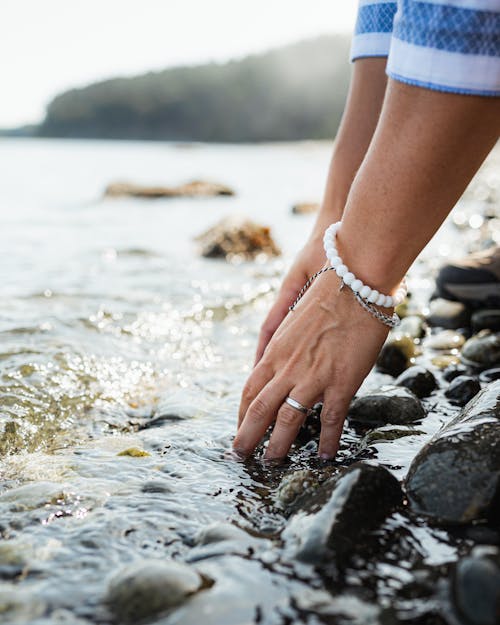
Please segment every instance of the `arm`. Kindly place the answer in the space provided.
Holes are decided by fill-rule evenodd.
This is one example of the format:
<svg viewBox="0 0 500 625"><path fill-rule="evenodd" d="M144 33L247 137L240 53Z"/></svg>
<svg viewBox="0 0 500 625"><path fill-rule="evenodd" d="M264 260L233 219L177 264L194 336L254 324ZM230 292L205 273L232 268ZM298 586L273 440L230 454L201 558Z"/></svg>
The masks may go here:
<svg viewBox="0 0 500 625"><path fill-rule="evenodd" d="M339 249L347 264L366 284L389 293L401 279L414 259L442 222L496 141L500 131L500 99L441 93L390 81L378 127L362 165L351 187L342 226L338 236ZM308 291L295 311L289 314L273 337L262 359L251 375L244 390L240 407L241 424L234 442L235 449L244 454L251 453L272 423L276 421L266 454L270 458L284 457L303 423L303 415L282 402L289 395L308 407L323 398L322 424L319 452L323 458L335 455L350 401L371 368L387 334L387 329L359 306L349 288L339 289L339 279L332 270L321 276Z"/></svg>
<svg viewBox="0 0 500 625"><path fill-rule="evenodd" d="M384 96L387 79L385 74L386 58L365 58L357 61L354 65L352 80L343 117L336 139L327 182L321 209L310 237L285 278L275 303L266 317L261 329L256 356L256 364L260 359L270 339L288 312L288 308L307 279L311 275L321 267L324 261L324 256L321 244L325 228L332 222L338 221L341 217L352 182L368 148L377 124Z"/></svg>

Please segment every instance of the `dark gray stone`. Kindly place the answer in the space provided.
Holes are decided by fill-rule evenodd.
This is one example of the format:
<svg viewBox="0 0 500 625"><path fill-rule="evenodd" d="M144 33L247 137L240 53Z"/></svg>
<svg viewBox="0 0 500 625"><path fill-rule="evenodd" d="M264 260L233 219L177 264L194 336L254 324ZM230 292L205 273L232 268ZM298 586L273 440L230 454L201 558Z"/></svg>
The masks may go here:
<svg viewBox="0 0 500 625"><path fill-rule="evenodd" d="M464 406L481 390L481 387L478 378L471 376L461 375L455 378L454 378L445 392L446 397L455 405Z"/></svg>
<svg viewBox="0 0 500 625"><path fill-rule="evenodd" d="M366 395L355 398L351 404L348 414L348 420L376 426L388 424L397 424L401 425L410 423L425 418L425 411L419 398L410 390L402 386L387 385Z"/></svg>
<svg viewBox="0 0 500 625"><path fill-rule="evenodd" d="M433 374L428 370L421 366L417 365L411 367L402 373L395 381L396 385L405 387L412 391L417 397L421 398L429 396L437 387L437 383Z"/></svg>
<svg viewBox="0 0 500 625"><path fill-rule="evenodd" d="M450 382L459 376L466 375L470 373L470 369L462 364L455 364L447 367L443 372L443 379L448 382Z"/></svg>
<svg viewBox="0 0 500 625"><path fill-rule="evenodd" d="M453 598L457 610L466 620L470 625L498 625L500 621L500 559L497 550L493 557L474 555L461 559L456 566L453 582Z"/></svg>
<svg viewBox="0 0 500 625"><path fill-rule="evenodd" d="M438 298L431 301L429 307L430 312L427 318L429 325L437 327L441 327L447 329L455 329L468 327L470 320L470 315L465 305L461 303L440 298Z"/></svg>
<svg viewBox="0 0 500 625"><path fill-rule="evenodd" d="M492 333L486 330L470 338L464 345L461 352L461 356L465 363L480 368L490 368L500 365L500 333Z"/></svg>
<svg viewBox="0 0 500 625"><path fill-rule="evenodd" d="M414 339L409 336L398 334L393 335L395 336L390 335L380 352L376 362L376 368L383 373L386 373L395 377L399 375L411 365L413 359L417 354L417 347Z"/></svg>
<svg viewBox="0 0 500 625"><path fill-rule="evenodd" d="M500 309L485 309L473 313L471 323L473 332L477 333L482 330L487 329L493 332L500 332Z"/></svg>
<svg viewBox="0 0 500 625"><path fill-rule="evenodd" d="M496 522L500 521L500 381L495 381L484 389L421 450L412 463L405 483L410 505L416 512L424 514L444 523L466 523L484 519Z"/></svg>
<svg viewBox="0 0 500 625"><path fill-rule="evenodd" d="M498 368L489 369L482 372L479 376L479 378L480 382L485 383L489 383L496 380L500 379L500 367L496 367Z"/></svg>

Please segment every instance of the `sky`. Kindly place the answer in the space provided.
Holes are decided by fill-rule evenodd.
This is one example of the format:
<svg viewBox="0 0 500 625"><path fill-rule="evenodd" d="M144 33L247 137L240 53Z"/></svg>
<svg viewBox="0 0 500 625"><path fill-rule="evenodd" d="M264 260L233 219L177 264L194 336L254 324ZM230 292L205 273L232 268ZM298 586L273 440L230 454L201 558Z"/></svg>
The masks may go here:
<svg viewBox="0 0 500 625"><path fill-rule="evenodd" d="M221 62L321 34L352 31L358 0L0 0L0 66L1 70L0 127L10 127L41 121L46 106L55 95L69 88L120 75L133 75L170 66L217 61Z"/></svg>

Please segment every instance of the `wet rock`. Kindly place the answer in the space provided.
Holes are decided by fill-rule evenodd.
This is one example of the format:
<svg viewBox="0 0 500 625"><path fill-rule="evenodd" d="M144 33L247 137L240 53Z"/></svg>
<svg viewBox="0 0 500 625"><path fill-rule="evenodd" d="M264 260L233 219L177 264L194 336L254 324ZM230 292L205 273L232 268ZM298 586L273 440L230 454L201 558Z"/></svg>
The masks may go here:
<svg viewBox="0 0 500 625"><path fill-rule="evenodd" d="M442 376L445 381L450 382L456 378L456 377L464 375L468 375L470 372L469 368L462 364L453 364L444 369Z"/></svg>
<svg viewBox="0 0 500 625"><path fill-rule="evenodd" d="M411 337L397 333L389 336L382 348L376 362L376 367L380 372L389 374L396 377L411 365L413 359L418 353L418 349L416 343Z"/></svg>
<svg viewBox="0 0 500 625"><path fill-rule="evenodd" d="M385 426L367 432L360 442L360 448L363 449L375 443L394 441L407 436L418 435L424 434L422 431L409 427L405 427L395 428L391 426Z"/></svg>
<svg viewBox="0 0 500 625"><path fill-rule="evenodd" d="M280 250L274 241L269 228L248 220L226 218L196 238L201 244L203 256L211 258L225 258L230 259L235 256L241 256L245 258L252 258L259 254L274 256L280 255Z"/></svg>
<svg viewBox="0 0 500 625"><path fill-rule="evenodd" d="M437 387L437 383L435 377L430 371L421 366L412 366L401 374L395 381L396 385L405 387L412 391L417 397L421 398L429 396Z"/></svg>
<svg viewBox="0 0 500 625"><path fill-rule="evenodd" d="M449 329L455 329L468 327L470 319L470 314L465 305L461 303L440 298L438 298L431 301L429 307L429 314L427 318L429 325Z"/></svg>
<svg viewBox="0 0 500 625"><path fill-rule="evenodd" d="M138 448L134 447L130 448L128 448L118 453L117 456L142 457L149 457L150 455L148 452Z"/></svg>
<svg viewBox="0 0 500 625"><path fill-rule="evenodd" d="M316 202L304 202L295 204L292 208L292 214L309 214L318 212L320 208L320 204Z"/></svg>
<svg viewBox="0 0 500 625"><path fill-rule="evenodd" d="M441 369L445 369L460 363L460 359L458 356L450 354L442 354L432 358L431 362L436 368Z"/></svg>
<svg viewBox="0 0 500 625"><path fill-rule="evenodd" d="M151 480L146 482L142 485L141 490L144 493L153 493L162 494L174 492L174 490L170 484L165 481L155 480Z"/></svg>
<svg viewBox="0 0 500 625"><path fill-rule="evenodd" d="M498 625L500 621L500 558L498 550L489 549L490 554L480 555L485 549L475 549L473 554L460 560L456 566L452 585L454 602L458 612L465 618L467 623L471 625Z"/></svg>
<svg viewBox="0 0 500 625"><path fill-rule="evenodd" d="M199 531L195 538L195 543L198 545L206 545L231 540L241 540L246 541L250 538L249 534L242 529L229 523L216 523L208 526Z"/></svg>
<svg viewBox="0 0 500 625"><path fill-rule="evenodd" d="M461 357L466 364L480 368L491 368L500 365L500 333L492 333L484 329L478 334L470 338L463 347L461 353Z"/></svg>
<svg viewBox="0 0 500 625"><path fill-rule="evenodd" d="M111 183L105 190L104 196L108 197L135 197L151 199L164 198L187 197L233 196L236 193L230 188L221 184L199 180L195 180L178 186L169 187L163 186L145 186L122 182Z"/></svg>
<svg viewBox="0 0 500 625"><path fill-rule="evenodd" d="M466 523L482 519L500 521L500 381L495 381L484 389L421 450L412 463L407 477L406 488L411 506L415 511L447 523Z"/></svg>
<svg viewBox="0 0 500 625"><path fill-rule="evenodd" d="M132 623L155 616L181 604L191 595L201 588L202 580L196 571L187 565L171 561L147 560L126 567L111 580L106 597L106 602L113 615L123 622Z"/></svg>
<svg viewBox="0 0 500 625"><path fill-rule="evenodd" d="M500 332L500 310L496 309L486 309L477 311L472 315L471 324L473 332L477 333L483 330L487 329L493 332Z"/></svg>
<svg viewBox="0 0 500 625"><path fill-rule="evenodd" d="M464 406L482 389L477 378L472 376L460 375L453 380L445 392L446 397L455 405Z"/></svg>
<svg viewBox="0 0 500 625"><path fill-rule="evenodd" d="M332 478L324 483L304 501L302 510L293 516L283 535L289 549L296 558L309 563L320 564L326 560L342 558L353 553L364 537L375 528L401 503L402 493L398 481L386 468L365 463L356 463L344 472L340 478Z"/></svg>
<svg viewBox="0 0 500 625"><path fill-rule="evenodd" d="M480 382L485 383L489 383L496 380L500 379L500 367L496 367L496 368L486 370L482 372L479 376L479 378Z"/></svg>
<svg viewBox="0 0 500 625"><path fill-rule="evenodd" d="M453 330L444 330L436 334L429 336L425 342L425 346L434 350L446 350L459 349L465 344L465 337L461 334L458 333Z"/></svg>
<svg viewBox="0 0 500 625"><path fill-rule="evenodd" d="M313 471L306 469L296 471L291 474L285 476L278 487L275 496L275 502L278 507L288 511L293 509L295 504L300 497L318 486L318 481Z"/></svg>
<svg viewBox="0 0 500 625"><path fill-rule="evenodd" d="M410 390L401 386L385 385L378 390L354 399L349 409L348 420L375 426L389 424L406 424L425 418L425 411L418 397Z"/></svg>
<svg viewBox="0 0 500 625"><path fill-rule="evenodd" d="M421 317L417 315L410 315L401 319L401 323L398 329L398 333L408 336L412 338L417 339L421 338L425 335L426 329L426 325L425 320Z"/></svg>

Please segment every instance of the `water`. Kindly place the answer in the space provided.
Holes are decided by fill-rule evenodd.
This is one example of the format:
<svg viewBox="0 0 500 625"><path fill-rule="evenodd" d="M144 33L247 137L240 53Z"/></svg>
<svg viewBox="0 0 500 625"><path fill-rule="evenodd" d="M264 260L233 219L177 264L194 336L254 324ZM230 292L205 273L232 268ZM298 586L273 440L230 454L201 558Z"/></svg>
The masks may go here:
<svg viewBox="0 0 500 625"><path fill-rule="evenodd" d="M300 569L283 555L278 535L287 522L274 503L274 492L282 476L305 466L325 472L315 459L314 443L295 449L287 464L268 468L255 459L244 464L228 459L241 387L249 373L259 326L281 276L312 223L312 216L291 216L292 203L320 198L331 151L329 143L246 146L181 146L151 143L4 140L0 141L0 279L2 298L0 329L0 623L110 623L103 601L109 578L125 564L143 557L189 561L215 580L215 585L161 623L310 623L380 623L415 622L428 606L423 592L411 602L402 591L416 585L414 569L453 563L464 542L399 512L388 519L379 534L378 550L359 559L334 586L311 569ZM499 150L490 157L450 220L434 239L410 275L410 285L423 305L432 286L430 275L451 251L471 249L499 232L483 219L500 195ZM193 238L220 218L237 212L270 225L284 253L282 259L234 264L199 258ZM337 464L348 464L358 457L374 458L403 479L410 461L427 439L455 412L438 404L415 433L391 443L380 441L360 450L360 434L347 427ZM236 198L160 200L102 199L102 191L109 182L122 179L142 183L177 183L196 178L213 179L236 188ZM256 546L222 553L193 547L199 530L215 522L236 524L258 538ZM117 455L130 447L149 453L141 458ZM365 384L374 386L388 378L372 373Z"/></svg>

